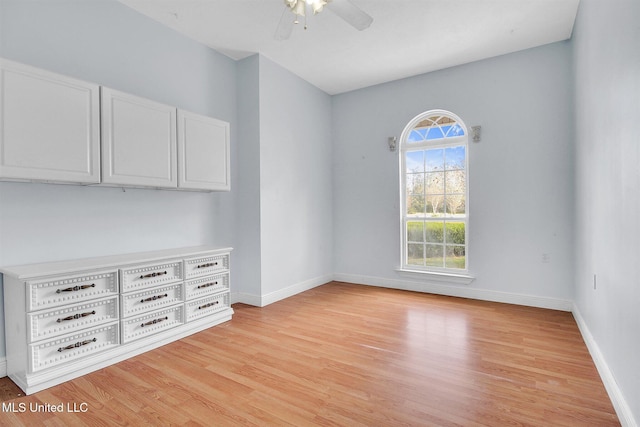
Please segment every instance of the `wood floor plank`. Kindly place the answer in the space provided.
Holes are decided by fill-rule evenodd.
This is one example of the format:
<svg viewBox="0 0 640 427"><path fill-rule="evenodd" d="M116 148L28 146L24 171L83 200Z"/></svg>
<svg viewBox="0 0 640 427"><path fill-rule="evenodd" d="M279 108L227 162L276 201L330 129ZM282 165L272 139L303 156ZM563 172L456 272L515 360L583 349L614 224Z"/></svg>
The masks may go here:
<svg viewBox="0 0 640 427"><path fill-rule="evenodd" d="M69 382L26 397L9 396L14 405L58 404L85 405L87 412L8 412L1 413L0 426L133 426L144 425L229 426L552 426L620 426L619 422L571 313L342 283L332 282L263 308L236 304L234 319L226 323Z"/></svg>

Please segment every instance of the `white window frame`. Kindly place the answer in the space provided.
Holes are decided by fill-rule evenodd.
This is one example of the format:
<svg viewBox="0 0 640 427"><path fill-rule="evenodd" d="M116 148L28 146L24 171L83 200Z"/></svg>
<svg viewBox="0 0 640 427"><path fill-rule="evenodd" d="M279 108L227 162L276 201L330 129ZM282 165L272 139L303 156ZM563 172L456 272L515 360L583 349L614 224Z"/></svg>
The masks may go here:
<svg viewBox="0 0 640 427"><path fill-rule="evenodd" d="M422 113L413 118L403 130L400 140L400 160L400 212L401 246L401 265L400 272L429 274L441 279L449 278L454 280L444 280L456 283L469 283L472 278L467 275L469 266L469 152L469 135L468 130L462 119L450 111L434 109ZM428 149L446 148L461 145L465 147L465 176L466 180L465 191L465 218L451 217L453 221L465 223L465 269L429 266L421 266L408 264L408 248L406 222L417 219L414 217L409 217L406 213L407 194L406 173L406 153L412 151L421 151ZM459 137L447 137L440 139L408 143L408 139L415 126L423 120L436 116L444 116L456 121L465 134ZM439 221L448 219L444 216L433 220Z"/></svg>

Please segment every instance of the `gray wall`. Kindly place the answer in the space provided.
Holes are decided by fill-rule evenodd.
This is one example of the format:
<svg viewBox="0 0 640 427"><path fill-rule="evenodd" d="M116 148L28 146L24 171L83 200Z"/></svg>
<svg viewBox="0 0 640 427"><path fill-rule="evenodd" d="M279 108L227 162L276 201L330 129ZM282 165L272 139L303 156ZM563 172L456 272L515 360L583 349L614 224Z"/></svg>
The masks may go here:
<svg viewBox="0 0 640 427"><path fill-rule="evenodd" d="M573 44L575 79L576 187L576 237L575 300L577 309L616 382L625 397L636 423L640 422L640 369L638 358L640 351L640 264L638 260L640 249L640 27L640 2L633 0L582 0L575 27ZM597 279L595 290L593 280L595 274Z"/></svg>
<svg viewBox="0 0 640 427"><path fill-rule="evenodd" d="M52 71L100 84L231 122L232 174L235 168L236 63L214 51L194 42L114 1L93 0L24 1L0 0L0 56ZM0 183L0 265L4 266L205 244L231 247L233 243L233 193L205 193L128 189L124 192L120 189L40 184ZM0 338L0 357L5 354L4 339Z"/></svg>
<svg viewBox="0 0 640 427"><path fill-rule="evenodd" d="M260 196L262 263L262 295L268 301L290 293L285 290L308 282L310 286L328 282L332 276L332 188L331 97L263 56L260 56Z"/></svg>
<svg viewBox="0 0 640 427"><path fill-rule="evenodd" d="M237 197L238 245L246 250L236 269L235 278L240 278L235 299L257 305L264 305L331 280L332 268L332 188L331 97L262 55L255 55L238 62L238 100L240 123L239 179L243 190Z"/></svg>
<svg viewBox="0 0 640 427"><path fill-rule="evenodd" d="M236 164L237 179L235 188L242 191L236 191L236 217L237 231L235 241L236 252L243 256L235 258L232 281L234 285L232 291L233 300L237 301L252 302L257 305L261 295L261 253L260 218L260 116L259 55L254 55L237 63L237 84L238 122L237 130L238 160Z"/></svg>
<svg viewBox="0 0 640 427"><path fill-rule="evenodd" d="M570 49L568 41L537 48L335 96L333 100L334 153L334 271L343 279L358 282L404 287L410 279L401 276L394 270L400 266L399 176L398 153L388 151L387 137L400 134L409 121L418 114L431 109L446 109L460 116L467 126L482 125L482 142L469 145L469 273L477 278L463 290L478 297L500 298L500 293L544 299L544 303L566 305L572 299L573 230L572 226L573 196L572 115ZM425 283L416 282L407 287L419 290ZM543 254L549 254L549 262L543 262ZM452 284L446 292L457 292Z"/></svg>

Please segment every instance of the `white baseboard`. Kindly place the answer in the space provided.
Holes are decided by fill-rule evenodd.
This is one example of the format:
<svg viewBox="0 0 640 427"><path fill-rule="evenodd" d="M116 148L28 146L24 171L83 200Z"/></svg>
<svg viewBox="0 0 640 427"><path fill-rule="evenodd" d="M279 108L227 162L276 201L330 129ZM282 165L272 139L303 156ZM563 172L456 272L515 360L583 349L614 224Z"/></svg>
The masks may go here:
<svg viewBox="0 0 640 427"><path fill-rule="evenodd" d="M333 275L325 275L298 283L288 287L262 296L262 306L265 306L292 296L305 291L309 290L333 280Z"/></svg>
<svg viewBox="0 0 640 427"><path fill-rule="evenodd" d="M333 280L357 284L437 294L442 295L514 304L548 309L552 309L570 312L573 308L573 302L569 300L512 293L473 288L465 286L455 286L433 283L384 278L340 273L323 276L305 281L265 295L258 295L232 291L230 295L231 303L242 303L254 306L262 307L329 282Z"/></svg>
<svg viewBox="0 0 640 427"><path fill-rule="evenodd" d="M259 295L251 294L240 292L235 292L231 291L230 294L230 304L241 303L246 304L254 306L260 306L262 297Z"/></svg>
<svg viewBox="0 0 640 427"><path fill-rule="evenodd" d="M569 300L512 293L473 288L466 286L459 286L443 285L435 283L419 282L357 275L338 273L333 275L333 280L352 283L420 292L489 301L536 307L571 312L573 307L573 302Z"/></svg>
<svg viewBox="0 0 640 427"><path fill-rule="evenodd" d="M329 282L333 280L333 275L325 275L292 285L274 292L262 295L258 295L239 292L231 292L230 297L231 303L242 303L254 306L263 307L273 303L287 298Z"/></svg>
<svg viewBox="0 0 640 427"><path fill-rule="evenodd" d="M638 427L638 424L634 418L632 413L605 359L592 335L577 306L574 303L572 312L582 336L594 362L620 421L623 427Z"/></svg>
<svg viewBox="0 0 640 427"><path fill-rule="evenodd" d="M0 357L0 378L8 376L7 375L7 370L6 357L2 357L1 359Z"/></svg>

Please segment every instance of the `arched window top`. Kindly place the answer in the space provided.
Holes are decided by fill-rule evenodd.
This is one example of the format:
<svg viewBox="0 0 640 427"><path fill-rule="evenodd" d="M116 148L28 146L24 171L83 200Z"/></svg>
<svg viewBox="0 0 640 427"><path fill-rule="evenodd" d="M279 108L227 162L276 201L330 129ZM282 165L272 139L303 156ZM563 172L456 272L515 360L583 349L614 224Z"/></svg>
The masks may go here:
<svg viewBox="0 0 640 427"><path fill-rule="evenodd" d="M467 134L465 126L459 118L452 113L442 110L432 110L421 114L414 118L405 129L402 141L406 145L437 143L445 143L454 142L450 139L463 137Z"/></svg>

